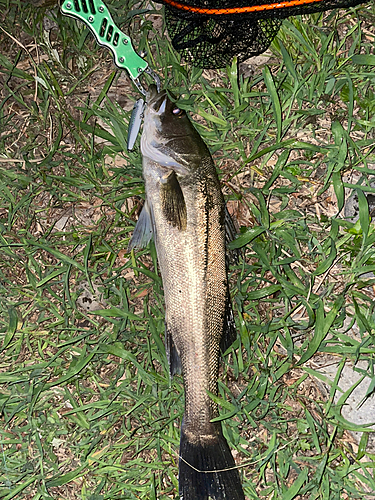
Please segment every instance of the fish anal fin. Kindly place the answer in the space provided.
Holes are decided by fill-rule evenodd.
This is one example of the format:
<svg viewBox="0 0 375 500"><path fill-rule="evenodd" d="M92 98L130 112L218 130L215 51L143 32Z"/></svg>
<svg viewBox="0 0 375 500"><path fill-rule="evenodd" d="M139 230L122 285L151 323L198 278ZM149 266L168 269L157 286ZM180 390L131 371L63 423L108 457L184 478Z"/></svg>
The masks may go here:
<svg viewBox="0 0 375 500"><path fill-rule="evenodd" d="M144 205L139 216L139 218L135 227L133 235L129 243L128 248L128 252L134 249L138 249L146 247L152 238L153 234L152 217L148 202L146 200Z"/></svg>
<svg viewBox="0 0 375 500"><path fill-rule="evenodd" d="M169 365L170 375L171 379L176 374L181 374L182 368L180 357L176 347L174 343L172 333L166 324L165 329L165 343L166 353Z"/></svg>
<svg viewBox="0 0 375 500"><path fill-rule="evenodd" d="M186 229L187 223L187 214L185 201L183 193L175 172L172 170L164 180L162 184L160 193L161 197L161 205L163 214L170 224L182 231Z"/></svg>

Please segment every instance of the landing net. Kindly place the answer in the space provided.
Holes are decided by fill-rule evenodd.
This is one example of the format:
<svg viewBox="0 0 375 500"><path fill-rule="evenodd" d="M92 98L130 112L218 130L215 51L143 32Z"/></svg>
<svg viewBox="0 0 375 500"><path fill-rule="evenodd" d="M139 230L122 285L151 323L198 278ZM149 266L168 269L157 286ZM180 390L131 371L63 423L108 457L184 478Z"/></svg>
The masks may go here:
<svg viewBox="0 0 375 500"><path fill-rule="evenodd" d="M362 0L288 0L279 2L259 0L160 0L165 6L165 16L168 32L172 40L173 47L182 54L183 58L195 66L205 68L219 68L227 65L235 55L240 62L248 58L262 53L267 49L279 30L283 19L292 15L309 14L339 8L348 8L365 2Z"/></svg>

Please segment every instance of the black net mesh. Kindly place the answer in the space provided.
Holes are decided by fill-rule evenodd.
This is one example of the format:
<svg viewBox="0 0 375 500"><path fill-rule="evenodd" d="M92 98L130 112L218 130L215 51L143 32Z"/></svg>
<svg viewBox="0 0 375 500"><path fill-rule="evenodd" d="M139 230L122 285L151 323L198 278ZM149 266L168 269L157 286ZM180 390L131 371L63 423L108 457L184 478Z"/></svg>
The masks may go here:
<svg viewBox="0 0 375 500"><path fill-rule="evenodd" d="M352 7L366 0L287 0L278 2L259 0L161 0L165 5L165 16L168 32L172 40L173 47L180 52L184 59L197 67L206 68L219 68L227 65L235 55L240 62L252 56L260 54L266 50L276 35L284 18L292 15L307 14L338 8Z"/></svg>

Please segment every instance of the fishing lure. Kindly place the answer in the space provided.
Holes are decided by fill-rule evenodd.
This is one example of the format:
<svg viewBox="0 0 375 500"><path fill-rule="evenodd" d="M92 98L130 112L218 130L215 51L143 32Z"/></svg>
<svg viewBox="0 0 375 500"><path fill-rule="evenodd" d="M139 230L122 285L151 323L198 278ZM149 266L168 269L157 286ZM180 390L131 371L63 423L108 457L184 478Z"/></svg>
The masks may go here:
<svg viewBox="0 0 375 500"><path fill-rule="evenodd" d="M145 106L145 101L142 99L138 99L135 103L132 112L131 117L128 129L127 148L130 152L134 147L135 142L139 132L143 117L143 114Z"/></svg>

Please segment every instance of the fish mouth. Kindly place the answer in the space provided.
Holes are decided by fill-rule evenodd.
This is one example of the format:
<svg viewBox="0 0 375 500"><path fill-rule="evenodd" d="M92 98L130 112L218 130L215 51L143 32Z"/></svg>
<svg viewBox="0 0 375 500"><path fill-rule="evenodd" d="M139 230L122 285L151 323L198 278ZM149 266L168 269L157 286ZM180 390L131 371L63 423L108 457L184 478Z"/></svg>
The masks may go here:
<svg viewBox="0 0 375 500"><path fill-rule="evenodd" d="M161 114L165 109L166 102L167 98L167 93L164 89L159 93L157 89L156 85L150 85L149 89L146 95L146 100L148 108L151 109L158 114Z"/></svg>

